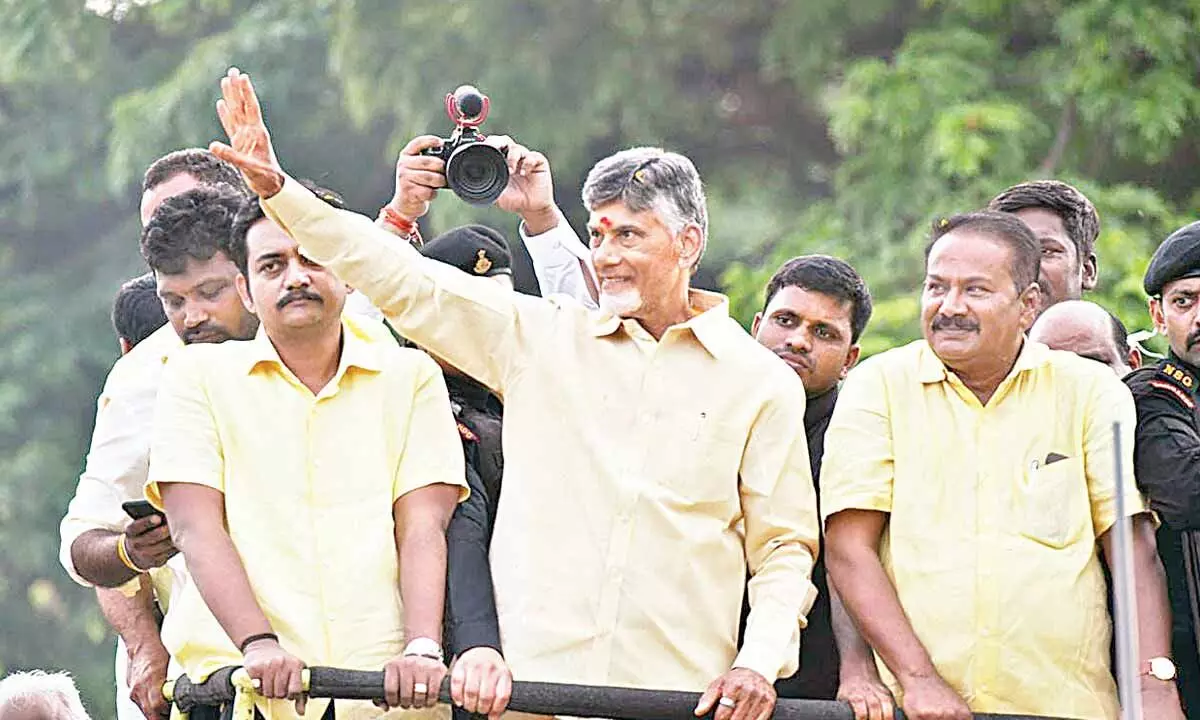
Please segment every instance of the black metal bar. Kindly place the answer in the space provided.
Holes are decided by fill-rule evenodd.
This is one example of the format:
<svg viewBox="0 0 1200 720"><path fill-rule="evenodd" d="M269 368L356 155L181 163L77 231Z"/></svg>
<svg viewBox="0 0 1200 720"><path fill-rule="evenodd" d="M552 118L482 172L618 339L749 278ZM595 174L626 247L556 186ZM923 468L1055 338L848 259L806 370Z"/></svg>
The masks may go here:
<svg viewBox="0 0 1200 720"><path fill-rule="evenodd" d="M696 720L692 712L701 693L516 681L508 708L513 711L543 715L607 718L615 720ZM355 700L383 699L383 673L379 671L357 671L326 667L311 667L309 671L309 697ZM234 692L230 679L234 668L224 668L214 673L205 683L191 683L185 676L176 681L173 698L177 707L183 712L200 705L218 705L233 701ZM849 704L835 701L779 699L773 717L777 720L854 720ZM1042 718L1030 716L994 714L974 714L976 720L1066 720L1061 718ZM439 693L439 701L450 703L448 677L443 680ZM904 720L903 713L897 710L895 720Z"/></svg>

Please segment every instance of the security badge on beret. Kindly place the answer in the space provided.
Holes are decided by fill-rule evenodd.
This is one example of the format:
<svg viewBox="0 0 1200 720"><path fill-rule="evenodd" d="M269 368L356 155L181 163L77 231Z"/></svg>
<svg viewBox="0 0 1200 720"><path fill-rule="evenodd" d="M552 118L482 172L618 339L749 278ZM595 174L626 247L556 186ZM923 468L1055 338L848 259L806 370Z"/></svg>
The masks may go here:
<svg viewBox="0 0 1200 720"><path fill-rule="evenodd" d="M485 249L479 249L477 253L477 259L473 268L475 275L481 275L486 274L488 270L492 267L492 261L487 258L486 251Z"/></svg>
<svg viewBox="0 0 1200 720"><path fill-rule="evenodd" d="M451 265L468 274L483 276L512 273L512 256L506 239L496 231L483 225L468 225L452 229L427 242L421 249L422 254L432 259Z"/></svg>
<svg viewBox="0 0 1200 720"><path fill-rule="evenodd" d="M1143 287L1148 296L1159 296L1167 283L1184 278L1200 277L1200 220L1178 229L1159 245L1151 259L1144 277Z"/></svg>

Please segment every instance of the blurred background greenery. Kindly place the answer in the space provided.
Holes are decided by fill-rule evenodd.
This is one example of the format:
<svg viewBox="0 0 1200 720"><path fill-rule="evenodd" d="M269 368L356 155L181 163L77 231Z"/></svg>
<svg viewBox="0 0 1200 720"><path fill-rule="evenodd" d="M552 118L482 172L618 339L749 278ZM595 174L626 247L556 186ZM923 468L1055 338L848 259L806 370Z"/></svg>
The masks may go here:
<svg viewBox="0 0 1200 720"><path fill-rule="evenodd" d="M395 153L411 135L448 132L441 97L460 83L475 83L494 100L485 132L508 133L551 157L559 203L578 229L584 219L577 193L586 170L600 157L631 144L659 144L695 159L710 192L711 240L699 284L725 289L743 322L759 308L764 281L781 261L798 253L825 252L849 259L869 281L878 305L863 344L872 353L915 337L922 240L933 217L978 207L999 190L1020 180L1053 176L1079 185L1101 210L1099 299L1135 328L1147 326L1140 279L1153 248L1172 229L1194 218L1200 174L1200 3L1192 0L458 0L1 0L0 10L0 360L0 672L36 666L73 670L96 717L112 718L112 641L89 593L73 585L56 563L57 523L73 491L91 429L96 394L118 350L107 319L111 297L121 280L141 272L136 209L141 172L158 154L218 138L216 80L232 63L254 75L280 154L290 171L342 191L354 207L371 214L390 197ZM474 218L515 234L512 219L494 210L472 211L448 195L434 205L428 232Z"/></svg>

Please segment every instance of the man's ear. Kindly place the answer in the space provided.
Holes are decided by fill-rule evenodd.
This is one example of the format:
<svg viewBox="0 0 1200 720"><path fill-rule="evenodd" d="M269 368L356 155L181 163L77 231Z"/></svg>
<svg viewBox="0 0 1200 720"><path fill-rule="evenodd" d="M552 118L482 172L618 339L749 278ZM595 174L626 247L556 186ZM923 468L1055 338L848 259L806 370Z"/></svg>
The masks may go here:
<svg viewBox="0 0 1200 720"><path fill-rule="evenodd" d="M256 314L254 302L249 289L248 282L244 274L239 272L235 278L235 286L239 296L244 306L248 312Z"/></svg>
<svg viewBox="0 0 1200 720"><path fill-rule="evenodd" d="M1149 313L1155 328L1158 333L1165 336L1167 330L1161 304L1161 297L1151 297L1148 302Z"/></svg>
<svg viewBox="0 0 1200 720"><path fill-rule="evenodd" d="M1082 281L1081 286L1083 291L1090 291L1094 289L1098 281L1098 263L1096 254L1093 252L1088 255L1083 262L1082 269Z"/></svg>
<svg viewBox="0 0 1200 720"><path fill-rule="evenodd" d="M680 247L679 266L695 270L698 264L704 245L704 238L698 225L688 223L678 237Z"/></svg>
<svg viewBox="0 0 1200 720"><path fill-rule="evenodd" d="M1137 347L1129 347L1127 354L1127 363L1132 370L1136 370L1142 367L1143 359L1141 352Z"/></svg>
<svg viewBox="0 0 1200 720"><path fill-rule="evenodd" d="M123 337L119 337L118 340L121 354L124 355L131 351L133 349L133 345L127 338Z"/></svg>
<svg viewBox="0 0 1200 720"><path fill-rule="evenodd" d="M751 332L750 334L754 337L757 338L759 326L763 317L763 313L757 311L752 321Z"/></svg>
<svg viewBox="0 0 1200 720"><path fill-rule="evenodd" d="M1039 313L1041 297L1041 290L1039 284L1035 281L1028 286L1021 294L1018 299L1021 306L1020 317L1020 323L1022 331L1026 332L1031 328Z"/></svg>
<svg viewBox="0 0 1200 720"><path fill-rule="evenodd" d="M856 364L860 358L861 348L857 344L853 344L848 351L839 375L839 379L844 380L849 372Z"/></svg>

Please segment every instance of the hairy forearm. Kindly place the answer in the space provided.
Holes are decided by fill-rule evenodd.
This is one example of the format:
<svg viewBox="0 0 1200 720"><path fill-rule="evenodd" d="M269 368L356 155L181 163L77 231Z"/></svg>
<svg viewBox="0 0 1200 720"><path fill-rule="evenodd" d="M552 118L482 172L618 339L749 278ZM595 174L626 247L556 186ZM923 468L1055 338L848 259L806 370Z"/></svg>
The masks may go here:
<svg viewBox="0 0 1200 720"><path fill-rule="evenodd" d="M120 533L102 529L93 529L82 534L71 544L71 557L77 573L83 578L97 586L105 588L116 588L132 580L137 574L122 562L117 551Z"/></svg>
<svg viewBox="0 0 1200 720"><path fill-rule="evenodd" d="M447 555L445 526L434 519L427 519L412 523L398 534L397 540L400 570L400 593L404 611L406 638L411 639L421 637L436 639L441 638Z"/></svg>
<svg viewBox="0 0 1200 720"><path fill-rule="evenodd" d="M916 635L901 605L894 587L891 583L874 549L866 547L835 548L831 542L827 560L830 577L836 579L838 591L854 625L902 683L912 678L935 677L937 673L927 652Z"/></svg>
<svg viewBox="0 0 1200 720"><path fill-rule="evenodd" d="M228 533L223 527L205 528L191 528L184 522L180 528L174 528L173 536L176 545L184 555L188 570L201 596L225 632L236 645L249 636L273 631L255 597L244 567Z"/></svg>
<svg viewBox="0 0 1200 720"><path fill-rule="evenodd" d="M97 600L102 613L110 625L124 641L131 656L145 649L155 650L162 649L158 619L159 613L150 583L143 582L134 596L128 598L121 591L104 588L96 588Z"/></svg>
<svg viewBox="0 0 1200 720"><path fill-rule="evenodd" d="M828 586L831 609L831 623L835 642L839 655L839 674L843 679L851 676L878 679L878 671L871 648L856 627L831 579Z"/></svg>

